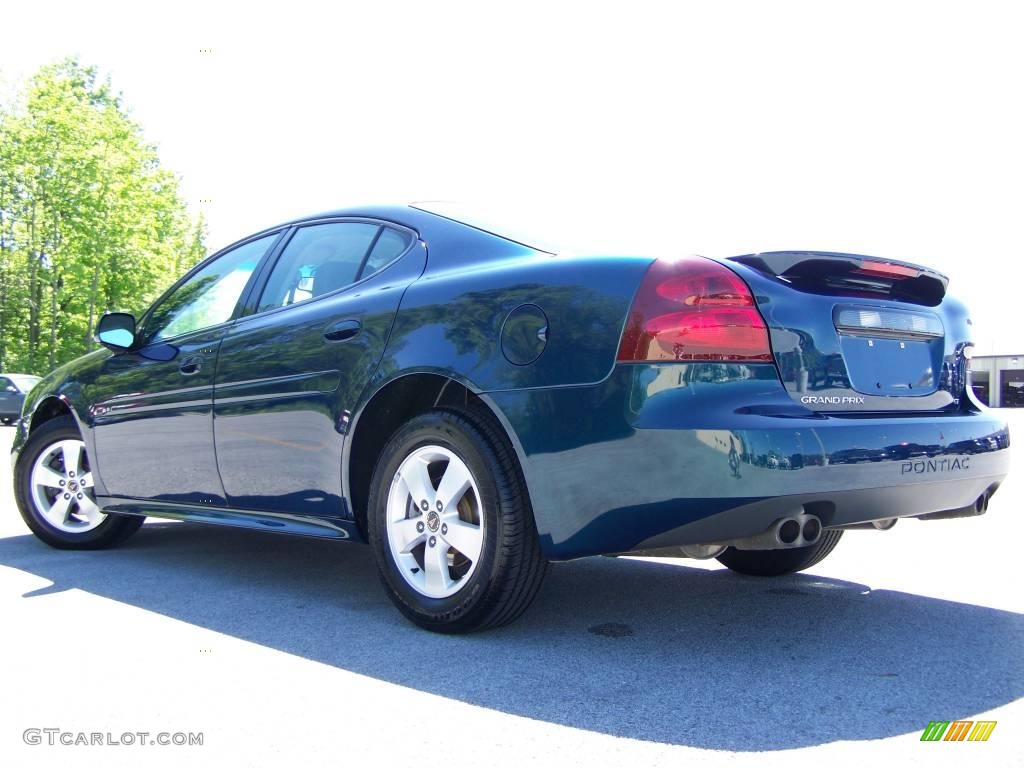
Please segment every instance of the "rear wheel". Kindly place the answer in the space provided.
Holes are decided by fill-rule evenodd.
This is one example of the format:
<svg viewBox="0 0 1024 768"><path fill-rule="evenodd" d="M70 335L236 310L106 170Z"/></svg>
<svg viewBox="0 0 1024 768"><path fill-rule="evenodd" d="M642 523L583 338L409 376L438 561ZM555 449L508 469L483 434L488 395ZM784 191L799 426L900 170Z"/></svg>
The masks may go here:
<svg viewBox="0 0 1024 768"><path fill-rule="evenodd" d="M500 626L517 618L528 606L539 589L547 566L540 548L527 492L511 445L487 417L472 411L443 409L419 416L397 431L386 446L374 472L368 506L368 532L384 584L391 599L405 616L423 628L446 633L463 633Z"/></svg>
<svg viewBox="0 0 1024 768"><path fill-rule="evenodd" d="M804 570L815 565L826 557L835 547L843 534L843 530L824 530L817 542L809 546L786 549L762 550L741 550L730 547L717 557L718 561L732 570L742 574L758 576L779 576Z"/></svg>
<svg viewBox="0 0 1024 768"><path fill-rule="evenodd" d="M22 518L37 537L54 547L65 549L95 549L109 547L122 542L142 525L144 518L103 513L95 502L92 470L85 445L74 421L69 415L46 422L31 434L19 456L15 469L15 496Z"/></svg>

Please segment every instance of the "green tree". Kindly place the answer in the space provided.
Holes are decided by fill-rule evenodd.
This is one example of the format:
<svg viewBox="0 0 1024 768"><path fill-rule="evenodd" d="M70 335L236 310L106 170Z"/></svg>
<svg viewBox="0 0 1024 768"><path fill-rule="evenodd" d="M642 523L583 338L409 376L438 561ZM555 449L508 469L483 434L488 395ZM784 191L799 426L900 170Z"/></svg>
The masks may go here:
<svg viewBox="0 0 1024 768"><path fill-rule="evenodd" d="M140 127L131 120L109 81L98 78L96 70L71 59L39 69L12 104L0 107L0 369L44 373L94 347L92 332L98 316L108 309L141 310L173 280L205 255L203 219L192 221L179 194L177 177L161 166L155 148L144 140Z"/></svg>

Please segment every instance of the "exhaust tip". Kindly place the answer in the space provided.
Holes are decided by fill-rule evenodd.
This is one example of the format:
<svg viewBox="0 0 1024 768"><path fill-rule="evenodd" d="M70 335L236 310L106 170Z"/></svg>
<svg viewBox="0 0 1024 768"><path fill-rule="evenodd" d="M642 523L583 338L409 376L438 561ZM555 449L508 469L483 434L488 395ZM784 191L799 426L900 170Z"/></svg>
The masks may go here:
<svg viewBox="0 0 1024 768"><path fill-rule="evenodd" d="M800 525L795 519L787 519L778 527L778 537L781 542L785 544L793 544L800 535L801 529Z"/></svg>
<svg viewBox="0 0 1024 768"><path fill-rule="evenodd" d="M815 543L819 538L822 531L822 527L820 522L816 517L811 517L803 523L802 534L804 539L811 544Z"/></svg>

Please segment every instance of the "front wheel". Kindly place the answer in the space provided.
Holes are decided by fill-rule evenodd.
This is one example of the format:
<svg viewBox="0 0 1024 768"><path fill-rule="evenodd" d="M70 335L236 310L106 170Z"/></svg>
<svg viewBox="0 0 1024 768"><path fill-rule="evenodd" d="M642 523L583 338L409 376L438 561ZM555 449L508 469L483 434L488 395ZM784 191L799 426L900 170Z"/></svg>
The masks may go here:
<svg viewBox="0 0 1024 768"><path fill-rule="evenodd" d="M103 513L95 501L92 470L85 445L74 421L69 415L46 422L31 434L19 456L15 469L15 496L22 518L36 536L53 547L64 549L97 549L112 546L122 542L142 525L144 518Z"/></svg>
<svg viewBox="0 0 1024 768"><path fill-rule="evenodd" d="M473 411L438 409L411 420L390 439L374 471L368 507L368 534L388 595L404 615L419 626L438 632L463 633L501 626L520 616L540 588L547 566L541 552L527 491L510 444L488 418Z"/></svg>
<svg viewBox="0 0 1024 768"><path fill-rule="evenodd" d="M716 558L731 570L742 574L758 576L779 576L804 570L813 566L825 558L835 547L843 534L843 530L824 530L817 542L809 546L785 549L765 550L741 550L731 547Z"/></svg>

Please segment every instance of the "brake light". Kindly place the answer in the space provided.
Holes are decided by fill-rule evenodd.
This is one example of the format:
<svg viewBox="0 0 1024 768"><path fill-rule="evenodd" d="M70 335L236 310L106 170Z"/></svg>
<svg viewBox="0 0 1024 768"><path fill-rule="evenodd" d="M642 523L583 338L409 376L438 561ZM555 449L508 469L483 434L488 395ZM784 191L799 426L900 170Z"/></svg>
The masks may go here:
<svg viewBox="0 0 1024 768"><path fill-rule="evenodd" d="M676 261L657 261L650 267L632 304L617 356L618 361L666 360L693 361L772 362L768 331L747 285L727 267L707 259L694 258Z"/></svg>
<svg viewBox="0 0 1024 768"><path fill-rule="evenodd" d="M871 261L860 261L858 266L852 272L872 276L882 276L896 279L913 278L919 277L921 273L920 270L914 268L885 262Z"/></svg>

